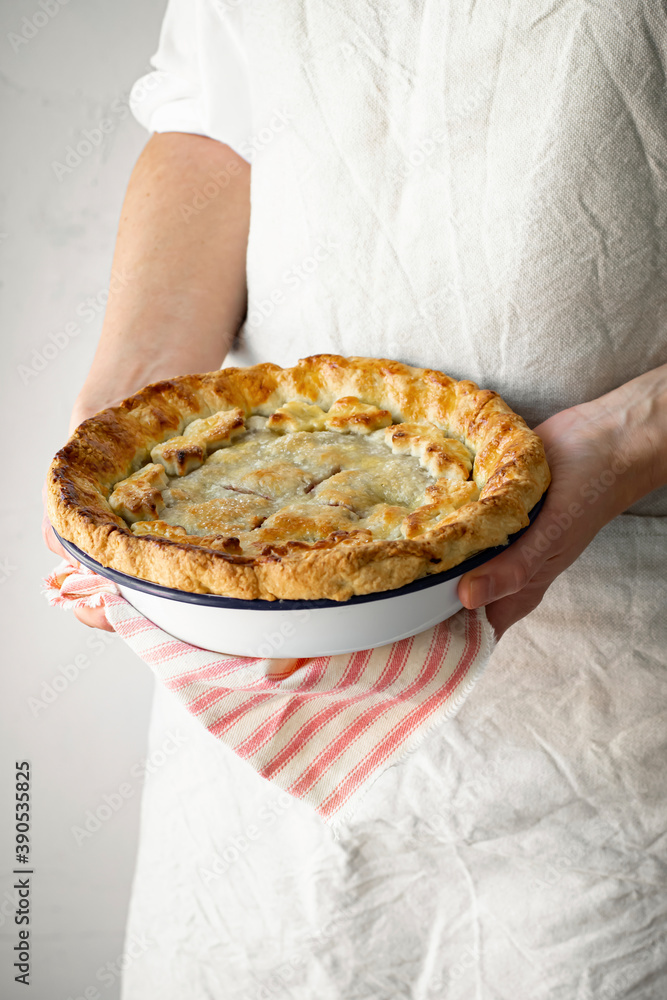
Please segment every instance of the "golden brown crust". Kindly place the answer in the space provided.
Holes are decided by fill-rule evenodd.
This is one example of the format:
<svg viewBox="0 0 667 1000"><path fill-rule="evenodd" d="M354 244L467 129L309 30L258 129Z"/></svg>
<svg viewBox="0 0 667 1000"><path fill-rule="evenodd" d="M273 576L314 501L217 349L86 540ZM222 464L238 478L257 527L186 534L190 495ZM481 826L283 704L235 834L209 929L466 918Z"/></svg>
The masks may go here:
<svg viewBox="0 0 667 1000"><path fill-rule="evenodd" d="M550 476L541 441L498 395L469 381L456 381L437 371L414 368L392 360L316 355L287 370L272 364L186 376L153 384L118 405L85 420L54 459L48 475L48 513L57 532L107 567L175 589L247 599L347 599L354 595L394 589L426 575L443 571L487 548L506 543L508 536L528 524L528 514L549 484ZM241 415L286 413L281 431L295 430L300 419L319 420L317 411L286 407L294 401L318 408L326 415L337 400L344 431L365 433L393 422L384 433L391 435L397 425L420 425L395 441L446 478L427 490L426 504L406 517L409 537L387 540L345 525L344 508L338 508L330 537L312 542L282 540L279 516L273 528L274 540L255 556L241 555L236 540L221 533L203 537L171 530L161 535L131 528L109 503L115 485L144 468L157 447L178 437L207 451L226 444L225 431L239 430L239 414L199 426L210 436L183 432L195 422L238 409ZM396 506L377 507L378 520L398 524L403 512ZM475 456L471 481L464 469L466 448ZM159 504L152 508L149 499L146 513L159 525ZM423 424L434 424L433 440L424 441Z"/></svg>
<svg viewBox="0 0 667 1000"><path fill-rule="evenodd" d="M472 468L472 462L469 449L455 438L447 437L444 432L432 425L409 423L397 423L385 428L385 440L395 454L407 453L419 458L423 466L436 478L443 477L460 481L466 481Z"/></svg>
<svg viewBox="0 0 667 1000"><path fill-rule="evenodd" d="M244 414L240 407L215 413L211 416L194 420L189 424L182 435L178 435L153 447L151 454L154 463L160 463L168 474L182 476L203 464L207 455L231 443L244 429Z"/></svg>
<svg viewBox="0 0 667 1000"><path fill-rule="evenodd" d="M109 498L109 505L115 513L131 524L136 521L157 516L165 507L162 492L168 485L168 480L164 467L157 464L148 464L118 484Z"/></svg>

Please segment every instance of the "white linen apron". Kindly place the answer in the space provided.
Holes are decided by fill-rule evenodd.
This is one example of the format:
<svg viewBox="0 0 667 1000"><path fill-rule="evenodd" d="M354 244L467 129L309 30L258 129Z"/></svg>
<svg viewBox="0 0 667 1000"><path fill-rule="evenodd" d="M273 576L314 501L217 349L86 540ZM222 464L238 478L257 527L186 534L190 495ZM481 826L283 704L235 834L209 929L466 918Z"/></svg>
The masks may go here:
<svg viewBox="0 0 667 1000"><path fill-rule="evenodd" d="M157 130L198 131L242 147L237 133L224 131L216 52L231 51L250 81L252 181L248 319L234 360L288 363L315 351L384 356L433 367L497 390L533 424L568 405L590 399L667 360L667 112L665 82L667 11L661 0L504 0L246 1L217 5L200 0L186 18L196 72L159 107ZM288 997L292 1000L525 1000L663 1000L667 992L667 625L666 618L667 494L659 490L605 528L577 562L556 580L539 608L505 634L469 701L405 762L380 776L336 840L308 808L272 788L189 718L166 691L157 692L150 748L178 731L183 745L147 781L128 941L148 939L126 970L123 1000L187 1000ZM163 71L174 74L168 36L162 39Z"/></svg>

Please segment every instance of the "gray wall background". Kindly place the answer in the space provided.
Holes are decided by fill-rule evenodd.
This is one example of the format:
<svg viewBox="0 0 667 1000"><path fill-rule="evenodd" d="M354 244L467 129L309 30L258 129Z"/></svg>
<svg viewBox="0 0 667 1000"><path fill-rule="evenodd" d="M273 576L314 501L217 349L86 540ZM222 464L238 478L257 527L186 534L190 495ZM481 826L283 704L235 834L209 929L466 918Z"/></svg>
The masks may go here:
<svg viewBox="0 0 667 1000"><path fill-rule="evenodd" d="M58 561L41 546L41 487L49 460L65 439L70 408L91 360L100 327L118 216L130 170L147 136L128 111L127 99L132 83L145 72L157 42L165 0L115 0L4 0L0 12L1 92L4 127L0 213L2 390L5 477L0 496L0 597L3 661L0 686L0 997L57 1000L81 997L94 985L106 1000L120 995L116 973L99 980L97 971L120 957L137 840L141 779L152 687L150 672L113 636L106 642L59 609L50 609L40 591L40 580ZM29 759L33 770L31 990L14 982L12 947L17 941L12 890L14 786L14 760ZM73 830L126 781L133 793L95 834L77 844ZM53 166L105 117L113 120L114 128L66 174ZM61 334L73 322L80 332L68 338Z"/></svg>

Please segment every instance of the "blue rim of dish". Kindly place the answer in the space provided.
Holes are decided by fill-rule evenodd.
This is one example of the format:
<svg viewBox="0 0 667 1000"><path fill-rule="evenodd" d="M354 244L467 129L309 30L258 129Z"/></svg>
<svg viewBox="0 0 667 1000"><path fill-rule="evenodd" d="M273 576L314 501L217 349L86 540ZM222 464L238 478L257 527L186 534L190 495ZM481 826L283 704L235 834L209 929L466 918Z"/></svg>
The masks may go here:
<svg viewBox="0 0 667 1000"><path fill-rule="evenodd" d="M56 536L64 547L79 562L120 586L144 592L155 596L204 606L240 610L278 611L323 608L339 608L410 594L454 579L492 559L523 535L533 522L542 508L546 494L544 494L529 513L529 525L510 536L507 545L487 549L446 571L421 578L401 588L356 596L342 602L325 599L315 600L243 600L211 594L192 593L171 588L125 574L102 565L69 541L63 538L53 529Z"/></svg>

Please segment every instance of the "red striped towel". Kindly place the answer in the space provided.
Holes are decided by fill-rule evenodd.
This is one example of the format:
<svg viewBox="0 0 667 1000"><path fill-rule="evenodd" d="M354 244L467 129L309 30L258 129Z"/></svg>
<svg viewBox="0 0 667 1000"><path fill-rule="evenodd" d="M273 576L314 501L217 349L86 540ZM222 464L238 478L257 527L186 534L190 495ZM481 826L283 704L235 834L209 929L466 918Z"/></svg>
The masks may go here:
<svg viewBox="0 0 667 1000"><path fill-rule="evenodd" d="M67 607L104 605L107 621L210 733L250 763L260 775L313 807L327 823L347 815L372 781L416 747L435 726L454 715L484 669L494 645L493 633L483 610L462 612L419 635L382 647L349 654L302 659L261 659L218 654L179 641L156 626L121 597L113 583L85 568L63 563L44 582L48 601Z"/></svg>

